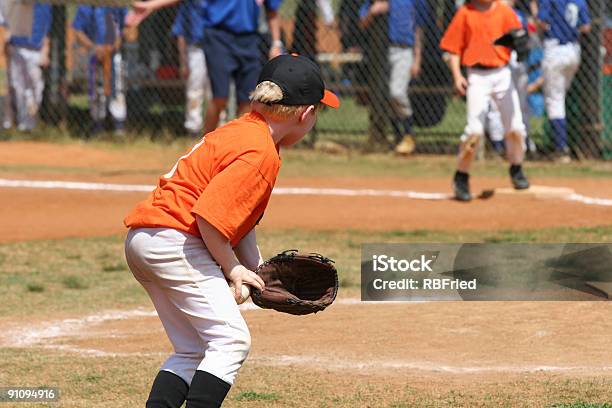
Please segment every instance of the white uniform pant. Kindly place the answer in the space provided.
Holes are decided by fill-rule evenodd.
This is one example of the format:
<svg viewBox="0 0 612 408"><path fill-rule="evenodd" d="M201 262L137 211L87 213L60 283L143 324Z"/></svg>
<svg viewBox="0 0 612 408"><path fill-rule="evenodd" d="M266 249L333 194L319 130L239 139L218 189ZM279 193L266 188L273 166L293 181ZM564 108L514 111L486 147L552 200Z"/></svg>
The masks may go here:
<svg viewBox="0 0 612 408"><path fill-rule="evenodd" d="M10 46L9 48L10 58L9 73L10 87L10 96L12 96L15 107L15 117L18 129L23 130L32 130L36 125L36 120L44 89L44 81L40 64L41 54L40 50L34 50L20 47Z"/></svg>
<svg viewBox="0 0 612 408"><path fill-rule="evenodd" d="M184 126L187 131L196 133L203 129L203 117L202 108L204 100L210 101L212 97L212 93L207 70L205 55L202 47L191 45L187 45L187 53L189 73L186 83L186 98L185 121Z"/></svg>
<svg viewBox="0 0 612 408"><path fill-rule="evenodd" d="M528 97L527 87L528 83L527 69L524 63L513 60L510 64L510 67L513 81L519 97L519 101L521 108L522 119L527 133L529 133L529 109L527 97ZM489 111L486 117L487 128L491 141L502 141L504 137L504 128L501 119L501 115L495 103L491 103Z"/></svg>
<svg viewBox="0 0 612 408"><path fill-rule="evenodd" d="M247 357L250 347L250 336L248 328L233 297L225 277L200 238L173 229L159 228L140 228L131 230L126 238L125 249L127 262L134 276L149 294L167 334L174 348L174 354L167 359L160 369L174 373L190 384L196 369L207 372L230 384L234 382L237 372Z"/></svg>
<svg viewBox="0 0 612 408"><path fill-rule="evenodd" d="M514 132L525 136L526 132L523 122L518 94L512 79L511 71L508 65L500 68L488 70L474 69L468 69L467 110L467 125L464 134L471 135L483 135L485 119L491 102L495 104L500 114L505 133Z"/></svg>
<svg viewBox="0 0 612 408"><path fill-rule="evenodd" d="M544 52L542 64L542 69L544 81L543 87L545 99L545 107L549 120L564 119L566 116L565 100L566 94L579 67L581 55L580 45L576 43L559 44L558 40L544 40Z"/></svg>
<svg viewBox="0 0 612 408"><path fill-rule="evenodd" d="M413 113L408 95L408 89L410 81L411 68L414 60L413 52L413 48L406 48L390 46L388 54L390 69L389 91L392 99L394 109L400 118L406 118L412 116Z"/></svg>

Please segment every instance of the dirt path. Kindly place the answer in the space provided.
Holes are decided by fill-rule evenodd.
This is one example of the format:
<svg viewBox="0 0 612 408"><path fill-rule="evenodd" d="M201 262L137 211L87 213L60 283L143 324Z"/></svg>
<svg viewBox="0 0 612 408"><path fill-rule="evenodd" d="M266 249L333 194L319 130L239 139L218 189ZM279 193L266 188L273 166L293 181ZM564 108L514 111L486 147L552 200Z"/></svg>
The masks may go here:
<svg viewBox="0 0 612 408"><path fill-rule="evenodd" d="M394 230L432 229L437 230L530 230L542 228L567 226L582 227L612 224L612 207L593 206L556 199L541 200L531 196L496 196L488 200L476 200L468 204L451 201L430 201L388 197L298 196L273 196L260 227L264 230L282 228ZM124 232L122 221L126 213L140 200L146 197L146 193L58 190L19 188L0 188L0 207L4 209L0 215L0 242L73 236L95 236ZM287 179L279 181L278 187L306 187L310 186L348 188L406 189L427 192L448 192L448 180L435 179L415 180L378 179L375 186L363 181L347 179L336 180L324 179L303 180ZM591 180L586 182L570 179L545 181L550 185L573 187L583 195L606 194L612 198L612 184L604 180ZM475 189L507 184L505 179L488 178L476 181ZM128 183L135 181L130 179L121 181Z"/></svg>
<svg viewBox="0 0 612 408"><path fill-rule="evenodd" d="M596 206L556 199L543 200L530 195L497 195L488 200L476 200L468 204L445 200L429 201L395 197L351 197L316 195L274 195L261 224L261 229L294 228L331 229L398 230L430 229L437 230L530 230L542 228L568 226L595 226L612 224L612 207ZM0 207L4 209L0 215L0 242L72 236L98 236L124 232L122 218L147 193L36 189L0 187ZM146 154L138 154L137 148L111 150L78 144L63 145L33 142L4 142L0 149L1 178L24 180L56 180L155 185L161 168L169 167L175 160L177 147L147 147ZM449 179L445 178L409 178L387 177L376 178L336 177L283 177L282 173L276 187L303 187L390 190L442 193L450 193ZM609 179L535 178L531 183L572 188L578 193L591 197L612 198L612 184ZM473 191L497 187L508 187L509 181L504 177L481 177L474 180Z"/></svg>
<svg viewBox="0 0 612 408"><path fill-rule="evenodd" d="M612 375L612 357L609 352L610 313L612 306L607 302L450 302L387 304L367 304L341 301L323 313L299 318L271 311L257 310L244 310L253 338L253 349L248 360L259 365L308 367L328 371L356 371L383 376L393 372L398 376L423 379L444 376L486 375L489 380L503 380L506 376L541 372L576 376L587 375ZM42 344L47 348L94 356L148 355L159 356L170 352L171 348L157 317L151 310L136 310L127 312L107 312L81 318L31 325L15 325L0 336L0 346L36 347Z"/></svg>

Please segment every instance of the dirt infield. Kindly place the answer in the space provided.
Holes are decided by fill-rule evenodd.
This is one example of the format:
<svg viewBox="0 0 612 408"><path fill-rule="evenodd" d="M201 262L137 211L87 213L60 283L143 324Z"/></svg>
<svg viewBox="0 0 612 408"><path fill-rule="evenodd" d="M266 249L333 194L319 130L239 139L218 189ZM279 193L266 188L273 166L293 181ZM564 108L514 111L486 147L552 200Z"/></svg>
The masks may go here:
<svg viewBox="0 0 612 408"><path fill-rule="evenodd" d="M356 300L358 288L342 289L337 303L323 313L300 318L252 308L243 310L253 336L253 348L234 390L268 390L281 396L279 402L254 401L247 406L298 406L548 406L560 400L571 401L573 394L599 401L612 400L612 356L609 349L612 305L608 302L453 302L366 304ZM261 225L261 230L291 229L384 231L393 230L489 231L612 225L612 206L590 205L557 197L544 199L527 194L502 194L467 204L445 199L424 200L390 196L348 195L274 195ZM14 316L1 318L3 329L0 338L0 348L44 351L48 358L65 353L76 358L98 358L114 370L130 358L148 361L156 367L172 349L150 304L129 310L102 310L84 316L71 311L48 318L43 311L35 318L24 322ZM133 205L147 194L143 192L0 187L0 243L49 238L105 236L125 231L121 221ZM162 170L172 165L176 155L161 148L139 157L133 150L96 149L86 145L13 142L0 144L0 180L54 180L125 184L153 185ZM354 192L366 189L450 194L449 177L288 177L281 174L277 187L343 188ZM545 178L531 180L536 184L569 188L585 196L612 199L612 185L609 178ZM155 371L149 367L128 397L142 402ZM510 185L507 177L482 177L474 179L473 191ZM65 406L84 406L77 401L85 396L69 389ZM227 406L245 406L236 399L230 399ZM50 289L25 295L44 297ZM61 377L49 378L68 388Z"/></svg>
<svg viewBox="0 0 612 408"><path fill-rule="evenodd" d="M489 393L515 392L515 402L511 406L545 406L541 403L548 397L546 387L529 391L528 401L518 397L527 390L514 390L517 384L543 382L548 385L558 382L568 395L571 381L601 382L599 388L589 385L600 401L612 398L609 386L612 361L609 351L609 325L603 323L612 310L609 302L528 302L466 303L358 304L341 300L324 313L300 318L262 310L248 310L243 312L251 330L254 345L237 385L253 382L251 369L259 366L273 375L266 387L291 396L295 392L287 378L275 378L272 372L282 376L283 368L304 376L302 386L314 383L308 376L325 376L331 385L338 386L348 380L363 389L383 383L394 391L408 385L422 393L444 393L454 390L490 401L477 406L498 406ZM145 309L124 312L102 313L81 318L7 327L0 336L0 346L39 347L80 356L116 358L135 357L163 360L172 349L154 312ZM388 406L389 396L382 394L376 398L378 406ZM463 401L450 406L474 406ZM299 406L318 406L304 402ZM353 403L348 406L372 406Z"/></svg>
<svg viewBox="0 0 612 408"><path fill-rule="evenodd" d="M608 327L600 324L612 310L608 302L531 302L461 303L362 304L341 301L323 313L298 318L260 309L243 311L253 335L253 348L250 358L266 365L292 365L344 371L354 369L383 374L388 370L396 370L428 377L440 373L456 374L551 372L601 374L612 372L612 357L607 346ZM43 342L45 347L69 350L82 354L101 355L143 354L162 355L171 352L171 346L154 311L139 310L131 313L115 313L95 315L79 320L48 322L43 325L22 326L15 330L3 332L4 346L9 341L14 345L25 339L26 346L36 346ZM45 331L45 326L57 328L53 333ZM574 331L570 333L566 329L571 323ZM586 332L589 336L575 336ZM376 319L383 314L385 319Z"/></svg>
<svg viewBox="0 0 612 408"><path fill-rule="evenodd" d="M530 230L550 227L611 225L612 221L612 207L586 205L582 203L553 199L541 199L528 195L497 195L488 200L476 200L468 204L445 200L430 201L385 196L379 197L297 196L273 196L261 225L262 230L280 228L408 230L422 229L443 230ZM0 215L0 242L32 239L107 235L124 231L121 220L134 204L145 197L147 193L32 189L0 187L0 206L5 209ZM4 143L0 151L0 165L5 167L0 176L5 179L32 180L60 180L154 185L162 169L170 165L175 158L162 149L140 156L120 151L101 150L85 146L21 143ZM419 191L450 193L449 178L409 178L387 177L368 179L349 177L336 178L332 177L283 177L282 172L277 187L301 187ZM573 188L577 193L592 197L612 198L612 183L607 179L546 178L541 180L533 179L531 183ZM506 187L510 184L506 177L484 177L473 180L473 191L497 187ZM82 171L83 168L96 168L93 172Z"/></svg>

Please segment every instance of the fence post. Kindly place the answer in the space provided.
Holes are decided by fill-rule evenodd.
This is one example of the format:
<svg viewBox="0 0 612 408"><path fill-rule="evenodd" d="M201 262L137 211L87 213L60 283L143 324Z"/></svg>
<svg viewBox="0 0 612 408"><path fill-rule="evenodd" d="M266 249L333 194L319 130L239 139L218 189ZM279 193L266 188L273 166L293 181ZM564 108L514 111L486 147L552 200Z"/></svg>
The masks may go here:
<svg viewBox="0 0 612 408"><path fill-rule="evenodd" d="M44 121L53 125L65 124L67 109L66 67L66 6L62 5L52 5L52 23L49 36L50 42L50 63L49 68L45 73L45 88L44 101L41 106L41 116Z"/></svg>

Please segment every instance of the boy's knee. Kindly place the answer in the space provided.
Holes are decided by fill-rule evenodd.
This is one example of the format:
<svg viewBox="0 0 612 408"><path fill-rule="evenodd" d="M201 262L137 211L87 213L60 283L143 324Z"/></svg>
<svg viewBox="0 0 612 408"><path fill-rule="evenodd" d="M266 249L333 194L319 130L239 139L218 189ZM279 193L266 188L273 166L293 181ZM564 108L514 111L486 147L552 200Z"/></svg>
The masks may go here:
<svg viewBox="0 0 612 408"><path fill-rule="evenodd" d="M526 132L522 129L518 129L516 130L512 130L505 135L506 139L513 141L517 143L522 143L524 140L526 136Z"/></svg>
<svg viewBox="0 0 612 408"><path fill-rule="evenodd" d="M249 354L251 347L251 336L245 322L239 324L231 323L233 324L226 326L229 330L221 337L209 341L205 356L198 368L198 370L206 371L216 376L231 385L234 381L239 370Z"/></svg>
<svg viewBox="0 0 612 408"><path fill-rule="evenodd" d="M390 90L390 96L394 103L400 106L403 106L407 104L409 100L408 97L407 92L406 94L400 89L393 87Z"/></svg>
<svg viewBox="0 0 612 408"><path fill-rule="evenodd" d="M462 157L470 157L474 155L481 138L480 134L471 134L462 136L460 147L459 155Z"/></svg>
<svg viewBox="0 0 612 408"><path fill-rule="evenodd" d="M464 136L467 140L471 135L482 135L485 133L484 130L484 126L479 120L478 122L474 121L468 121L468 123L464 131ZM464 141L463 138L462 141Z"/></svg>

